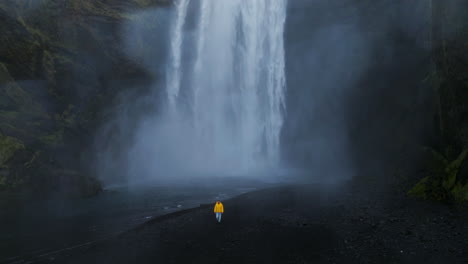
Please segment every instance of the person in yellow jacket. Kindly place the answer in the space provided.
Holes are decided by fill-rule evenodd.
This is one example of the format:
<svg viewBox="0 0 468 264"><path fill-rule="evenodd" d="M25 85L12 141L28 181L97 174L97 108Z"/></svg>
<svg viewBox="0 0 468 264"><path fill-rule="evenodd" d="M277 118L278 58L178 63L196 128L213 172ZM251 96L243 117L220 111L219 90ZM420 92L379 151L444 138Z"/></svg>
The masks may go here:
<svg viewBox="0 0 468 264"><path fill-rule="evenodd" d="M216 216L217 221L220 222L221 222L221 216L223 212L224 214L224 208L223 204L219 201L216 201L214 208L214 212Z"/></svg>

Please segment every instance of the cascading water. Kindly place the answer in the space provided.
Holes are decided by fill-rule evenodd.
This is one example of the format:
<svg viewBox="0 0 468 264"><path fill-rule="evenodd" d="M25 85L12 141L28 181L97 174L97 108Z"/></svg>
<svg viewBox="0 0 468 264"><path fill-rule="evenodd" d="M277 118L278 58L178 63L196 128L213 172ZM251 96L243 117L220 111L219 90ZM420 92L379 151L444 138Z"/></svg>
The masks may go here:
<svg viewBox="0 0 468 264"><path fill-rule="evenodd" d="M177 8L175 20L171 32L170 63L168 64L167 75L167 84L166 84L169 103L170 103L170 107L175 108L177 103L175 101L179 93L180 86L181 72L181 56L182 42L183 32L182 31L186 16L189 0L181 0L176 2Z"/></svg>
<svg viewBox="0 0 468 264"><path fill-rule="evenodd" d="M189 171L198 170L249 172L253 170L270 168L278 165L279 157L280 133L283 123L285 84L285 70L283 33L286 16L286 0L197 0L199 10L195 26L195 38L184 37L189 33L184 32L190 0L176 0L174 18L170 34L170 53L167 65L166 86L168 109L166 119L174 133L171 135L174 146L166 141L165 146L175 156L179 155L177 163Z"/></svg>

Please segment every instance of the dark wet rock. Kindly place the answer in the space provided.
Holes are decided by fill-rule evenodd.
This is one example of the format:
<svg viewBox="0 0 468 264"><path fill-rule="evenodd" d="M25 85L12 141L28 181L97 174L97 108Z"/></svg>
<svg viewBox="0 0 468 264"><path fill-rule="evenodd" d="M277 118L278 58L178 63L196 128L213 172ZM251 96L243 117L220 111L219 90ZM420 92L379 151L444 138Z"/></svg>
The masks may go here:
<svg viewBox="0 0 468 264"><path fill-rule="evenodd" d="M40 1L18 0L4 0L0 5L0 134L17 139L24 145L24 152L16 152L8 164L8 170L3 164L0 173L0 188L5 189L33 187L39 191L83 191L85 196L96 193L100 188L86 164L91 162L80 157L92 157L88 147L93 141L92 136L102 121L105 110L112 107L115 95L127 88L151 82L157 76L152 76L140 65L128 59L123 49L119 34L121 24L132 20L131 13L139 10L171 5L171 0L114 0L110 1L98 0L56 0ZM72 182L78 183L79 187L73 188L66 185ZM1 184L8 175L10 184ZM59 182L64 182L63 189Z"/></svg>

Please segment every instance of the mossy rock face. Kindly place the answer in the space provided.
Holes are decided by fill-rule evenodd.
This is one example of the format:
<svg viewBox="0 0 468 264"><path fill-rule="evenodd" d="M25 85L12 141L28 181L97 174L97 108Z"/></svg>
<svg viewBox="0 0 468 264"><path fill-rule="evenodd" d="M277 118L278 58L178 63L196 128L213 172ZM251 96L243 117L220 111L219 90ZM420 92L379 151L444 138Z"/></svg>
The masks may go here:
<svg viewBox="0 0 468 264"><path fill-rule="evenodd" d="M2 84L9 83L14 81L7 69L5 65L2 63L0 63L0 84Z"/></svg>
<svg viewBox="0 0 468 264"><path fill-rule="evenodd" d="M11 88L6 86L11 85L12 79L7 70L5 66L1 63L0 64L0 109L10 109L15 106L14 105L14 101L8 96L7 95L7 91Z"/></svg>
<svg viewBox="0 0 468 264"><path fill-rule="evenodd" d="M25 91L13 78L4 64L0 62L0 111L4 117L6 113L17 113L16 117L20 117L19 112L27 113L31 116L45 116L43 108L35 101L31 94ZM10 117L14 117L11 114Z"/></svg>
<svg viewBox="0 0 468 264"><path fill-rule="evenodd" d="M458 182L453 188L451 192L453 196L453 198L457 201L468 201L468 182L467 182L464 184L460 182Z"/></svg>
<svg viewBox="0 0 468 264"><path fill-rule="evenodd" d="M11 161L15 154L22 150L26 149L25 148L24 144L19 140L15 138L6 136L0 134L0 189L4 189L11 186L11 177L10 179L11 170L9 161Z"/></svg>
<svg viewBox="0 0 468 264"><path fill-rule="evenodd" d="M41 142L45 145L47 146L56 147L62 145L63 145L63 130L59 130L54 133L50 134L40 137Z"/></svg>
<svg viewBox="0 0 468 264"><path fill-rule="evenodd" d="M7 161L10 160L17 151L25 148L23 143L19 140L18 139L0 134L0 167L2 167L6 166Z"/></svg>
<svg viewBox="0 0 468 264"><path fill-rule="evenodd" d="M12 76L16 78L25 79L34 79L37 75L35 67L38 57L38 53L37 51L41 49L41 40L29 32L22 23L4 10L0 9L0 33L0 49L2 52L2 58L9 69Z"/></svg>
<svg viewBox="0 0 468 264"><path fill-rule="evenodd" d="M32 103L30 96L23 90L17 84L11 76L8 70L4 64L0 62L0 103L1 109L7 109L18 108L18 106L25 106Z"/></svg>
<svg viewBox="0 0 468 264"><path fill-rule="evenodd" d="M5 146L0 154L0 189L41 186L36 189L49 190L56 190L61 188L87 195L99 192L100 186L98 181L82 172L88 169L77 161L82 151L88 148L93 134L102 122L102 113L114 105L115 96L125 89L134 88L153 81L154 76L146 71L139 63L129 59L121 38L122 23L134 22L134 12L142 9L173 5L173 0L5 0L0 2L0 75L0 129L1 141Z"/></svg>
<svg viewBox="0 0 468 264"><path fill-rule="evenodd" d="M456 159L452 161L450 161L441 154L431 150L433 156L431 171L430 175L425 177L418 182L412 189L408 191L408 195L420 198L446 202L447 201L464 202L468 201L468 180L460 173L465 164L467 167L468 149L460 153Z"/></svg>
<svg viewBox="0 0 468 264"><path fill-rule="evenodd" d="M408 191L408 195L418 197L424 199L428 199L430 195L429 184L428 182L430 177L426 176L417 183L412 189Z"/></svg>

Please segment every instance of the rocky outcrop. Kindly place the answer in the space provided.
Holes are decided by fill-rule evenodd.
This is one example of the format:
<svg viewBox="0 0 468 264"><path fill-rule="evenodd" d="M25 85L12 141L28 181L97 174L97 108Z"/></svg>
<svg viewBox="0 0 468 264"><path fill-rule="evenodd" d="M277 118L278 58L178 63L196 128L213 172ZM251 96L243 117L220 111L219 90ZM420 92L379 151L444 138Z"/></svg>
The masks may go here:
<svg viewBox="0 0 468 264"><path fill-rule="evenodd" d="M466 51L468 40L468 23L466 12L468 5L465 1L455 0L450 2L432 1L432 59L434 63L434 69L428 78L435 90L436 114L434 119L436 124L437 142L435 142L431 157L428 162L428 175L416 184L409 193L419 197L444 201L468 201L468 161L467 156L468 144L468 74L466 70L468 63L468 55Z"/></svg>
<svg viewBox="0 0 468 264"><path fill-rule="evenodd" d="M40 1L20 0L6 0L0 4L0 190L15 190L25 188L43 191L60 190L73 193L90 194L96 193L100 188L92 173L82 161L88 147L93 140L92 136L100 122L102 111L111 105L115 95L124 88L114 83L121 81L129 81L148 82L157 77L149 73L139 64L128 59L123 51L119 35L120 25L126 21L131 20L133 11L150 7L169 6L170 0L67 0L44 0Z"/></svg>

